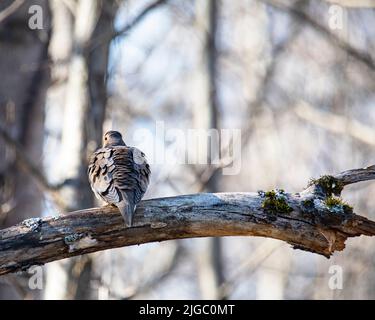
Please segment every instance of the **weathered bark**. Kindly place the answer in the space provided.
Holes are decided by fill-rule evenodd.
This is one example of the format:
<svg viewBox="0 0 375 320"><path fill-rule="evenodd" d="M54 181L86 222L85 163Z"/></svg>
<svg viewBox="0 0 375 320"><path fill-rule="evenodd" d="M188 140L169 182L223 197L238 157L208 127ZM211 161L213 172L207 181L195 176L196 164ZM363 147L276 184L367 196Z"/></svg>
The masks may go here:
<svg viewBox="0 0 375 320"><path fill-rule="evenodd" d="M276 197L280 202L271 202L268 193L232 193L198 194L142 201L137 209L134 228L126 228L117 209L113 207L96 208L83 210L59 217L41 219L37 218L26 220L19 224L0 231L0 275L26 269L32 265L37 265L56 260L106 249L157 241L197 237L226 236L262 236L286 241L294 247L330 257L333 252L344 250L346 238L364 235L375 236L375 222L354 213L349 206L341 202L332 206L325 205L327 199L332 199L332 194L339 194L345 185L362 181L375 179L375 165L367 168L346 171L335 176L327 176L313 181L307 189L300 193L293 194L275 191Z"/></svg>

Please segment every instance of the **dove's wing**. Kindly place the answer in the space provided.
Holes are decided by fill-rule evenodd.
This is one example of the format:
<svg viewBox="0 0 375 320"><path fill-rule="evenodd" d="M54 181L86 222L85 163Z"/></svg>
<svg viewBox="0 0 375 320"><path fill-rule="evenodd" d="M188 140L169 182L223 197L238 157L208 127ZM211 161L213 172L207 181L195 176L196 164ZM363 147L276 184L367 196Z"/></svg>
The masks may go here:
<svg viewBox="0 0 375 320"><path fill-rule="evenodd" d="M130 147L114 147L113 158L116 168L114 172L114 177L115 185L120 191L125 192L129 200L135 205L140 201L147 189L149 182L150 172L150 168L145 158L145 154L136 148Z"/></svg>
<svg viewBox="0 0 375 320"><path fill-rule="evenodd" d="M91 158L89 164L88 171L88 175L91 187L94 193L98 198L103 200L108 203L115 204L120 201L119 196L115 189L113 178L113 174L116 167L112 158L113 150L112 148L101 148L94 153Z"/></svg>
<svg viewBox="0 0 375 320"><path fill-rule="evenodd" d="M95 152L92 157L89 164L88 173L91 187L98 198L102 199L108 203L116 205L120 210L129 225L131 225L133 213L136 205L141 199L146 191L149 183L150 172L150 168L143 153L139 150L135 148L124 146L116 146L99 149Z"/></svg>

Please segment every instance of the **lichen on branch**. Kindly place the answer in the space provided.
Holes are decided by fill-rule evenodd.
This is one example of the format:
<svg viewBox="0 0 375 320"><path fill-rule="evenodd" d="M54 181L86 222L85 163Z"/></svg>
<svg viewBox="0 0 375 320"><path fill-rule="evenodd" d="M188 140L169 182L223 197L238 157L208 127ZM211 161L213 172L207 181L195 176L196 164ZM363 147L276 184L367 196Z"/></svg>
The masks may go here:
<svg viewBox="0 0 375 320"><path fill-rule="evenodd" d="M311 179L309 182L308 187L314 186L316 188L316 192L328 197L333 195L340 196L342 191L344 187L344 184L338 179L333 176L329 175L324 175L316 179Z"/></svg>
<svg viewBox="0 0 375 320"><path fill-rule="evenodd" d="M254 193L201 193L174 197L144 200L138 205L135 215L134 227L127 228L124 224L121 216L116 207L91 208L56 217L33 219L29 219L19 224L0 231L0 275L24 270L33 265L40 265L48 262L107 249L166 240L200 237L241 236L255 236L268 237L284 241L296 248L320 254L328 258L333 252L344 250L346 238L364 235L375 236L375 222L354 213L353 208L338 196L347 184L375 179L375 166L366 168L349 170L334 176L326 175L311 181L308 188L296 193L289 193L279 189Z"/></svg>

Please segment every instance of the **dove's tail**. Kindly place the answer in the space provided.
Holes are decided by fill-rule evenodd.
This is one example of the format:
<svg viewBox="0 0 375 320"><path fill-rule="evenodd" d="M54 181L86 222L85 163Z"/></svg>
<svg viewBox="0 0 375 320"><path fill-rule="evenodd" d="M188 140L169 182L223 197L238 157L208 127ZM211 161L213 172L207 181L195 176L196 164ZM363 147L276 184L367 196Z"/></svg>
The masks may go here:
<svg viewBox="0 0 375 320"><path fill-rule="evenodd" d="M135 210L135 206L132 202L127 200L128 199L124 199L119 203L118 202L117 206L120 211L125 222L127 226L127 227L131 227L133 223L134 212Z"/></svg>

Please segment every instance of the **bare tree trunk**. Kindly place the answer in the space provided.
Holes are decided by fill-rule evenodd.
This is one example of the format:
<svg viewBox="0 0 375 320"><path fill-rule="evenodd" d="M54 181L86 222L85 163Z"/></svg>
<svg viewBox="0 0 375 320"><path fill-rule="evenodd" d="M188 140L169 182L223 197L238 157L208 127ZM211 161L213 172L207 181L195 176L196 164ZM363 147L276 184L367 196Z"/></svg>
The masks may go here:
<svg viewBox="0 0 375 320"><path fill-rule="evenodd" d="M88 186L88 182L86 176L87 160L85 134L84 130L85 126L86 116L89 112L89 99L88 80L89 74L86 48L88 45L95 29L99 14L99 4L97 1L81 0L77 2L75 14L75 21L73 35L73 49L70 61L65 98L61 148L60 157L60 174L62 180L69 179L73 182L64 187L62 191L63 197L67 202L66 206L68 210L75 210L83 207L87 207L93 204L92 195Z"/></svg>
<svg viewBox="0 0 375 320"><path fill-rule="evenodd" d="M102 144L103 124L105 119L107 102L107 88L106 84L109 53L111 38L107 38L91 49L90 45L87 54L88 76L89 108L86 119L84 129L86 145L86 154L90 154L96 150ZM114 18L118 8L118 4L114 1L102 1L100 11L98 12L99 18L92 36L91 40L100 38L105 34L110 34L114 32L113 27ZM92 256L88 256L81 261L82 267L78 279L78 283L76 288L75 299L85 299L95 297L93 289L90 285L93 276L92 272L94 261ZM86 168L88 163L85 161L85 165L83 179L87 182ZM90 189L87 187L90 193L91 200L90 203L94 200Z"/></svg>
<svg viewBox="0 0 375 320"><path fill-rule="evenodd" d="M6 81L0 81L0 124L10 135L16 141L22 146L23 150L34 163L41 164L42 156L44 125L44 112L45 96L49 78L48 62L49 22L50 18L48 2L43 0L33 1L33 5L39 5L43 11L43 29L31 30L28 25L29 16L28 11L29 7L26 2L0 21L0 73L7 76ZM0 228L22 221L26 216L35 217L41 215L42 193L36 188L32 177L26 175L18 169L14 150L0 141ZM0 299L26 298L37 298L39 293L30 291L27 286L27 279L17 275L11 282L16 284L23 290L14 291L14 286L0 283ZM9 7L13 1L1 1L0 6L0 12Z"/></svg>
<svg viewBox="0 0 375 320"><path fill-rule="evenodd" d="M65 2L58 0L51 0L52 28L51 42L49 47L49 51L52 62L51 69L51 84L48 89L47 100L49 107L46 114L47 118L46 126L55 136L59 136L61 131L49 123L54 120L49 119L49 115L60 114L62 117L64 110L64 104L67 86L70 58L72 53L73 43L73 38L74 18L70 8L67 7ZM65 262L50 263L46 268L46 286L44 292L44 298L51 299L59 299L63 298L65 294L68 275L64 268ZM50 179L55 178L57 181L64 178L56 174L60 161L56 161L56 165L52 167L53 175ZM66 203L64 198L63 206Z"/></svg>
<svg viewBox="0 0 375 320"><path fill-rule="evenodd" d="M117 10L117 3L113 1L101 1L79 0L75 9L75 16L74 25L71 37L72 41L68 68L66 84L63 93L65 99L61 149L59 160L60 166L60 181L71 181L63 188L62 193L65 200L67 210L75 210L79 208L94 206L94 198L89 186L86 173L87 167L88 155L101 145L102 128L104 120L107 97L106 90L106 79L109 48L111 38L107 37L93 48L92 43L104 34L112 34L114 17ZM61 273L64 288L57 297L55 288L50 288L46 294L47 297L84 299L93 298L90 284L92 265L92 257L78 258L69 262L62 262L63 266L52 266L58 270L66 270ZM64 13L68 9L62 4L56 2L55 15L64 19Z"/></svg>
<svg viewBox="0 0 375 320"><path fill-rule="evenodd" d="M74 15L75 18L71 38L71 51L67 52L69 61L67 68L65 85L63 94L64 112L62 121L61 142L58 165L56 173L61 181L70 181L60 191L65 201L66 210L76 210L93 204L92 197L85 179L86 145L84 138L84 126L85 116L88 111L89 98L88 85L88 72L86 48L96 26L98 10L98 5L96 1L81 0L76 3ZM69 298L74 298L79 283L77 270L83 270L75 265L82 260L78 258L70 261L64 261L55 265L51 265L47 271L47 285L45 297L58 299ZM53 11L53 17L57 19L64 19L65 8L56 2ZM61 31L57 29L58 35L65 35ZM58 282L55 278L56 274L60 274ZM61 43L62 39L57 38L56 42ZM54 287L58 285L58 290Z"/></svg>
<svg viewBox="0 0 375 320"><path fill-rule="evenodd" d="M204 34L205 38L203 53L204 59L201 73L199 76L206 91L200 96L201 100L196 103L194 111L194 122L196 128L209 130L212 129L219 130L217 83L217 74L218 68L217 63L218 57L216 43L219 1L209 0L198 4L200 31ZM220 298L220 287L224 280L222 261L222 247L220 238L210 238L200 240L201 247L198 259L199 281L203 299L216 299ZM203 152L207 151L209 166L215 159L211 156L220 154L220 141L214 133L207 141L207 150L198 150L198 152ZM215 192L219 191L218 185L219 177L216 169L214 173L206 184L204 189L208 192Z"/></svg>

